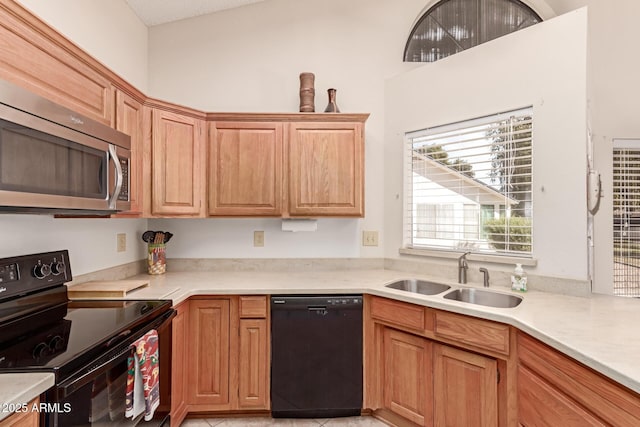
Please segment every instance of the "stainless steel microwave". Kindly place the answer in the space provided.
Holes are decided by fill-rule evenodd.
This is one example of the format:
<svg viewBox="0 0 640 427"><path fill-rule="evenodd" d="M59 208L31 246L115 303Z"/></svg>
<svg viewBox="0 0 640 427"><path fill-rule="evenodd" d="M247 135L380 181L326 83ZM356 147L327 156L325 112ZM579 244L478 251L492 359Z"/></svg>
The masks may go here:
<svg viewBox="0 0 640 427"><path fill-rule="evenodd" d="M0 212L23 212L81 214L104 214L130 209L129 190L131 144L129 136L94 120L85 117L8 82L0 80Z"/></svg>

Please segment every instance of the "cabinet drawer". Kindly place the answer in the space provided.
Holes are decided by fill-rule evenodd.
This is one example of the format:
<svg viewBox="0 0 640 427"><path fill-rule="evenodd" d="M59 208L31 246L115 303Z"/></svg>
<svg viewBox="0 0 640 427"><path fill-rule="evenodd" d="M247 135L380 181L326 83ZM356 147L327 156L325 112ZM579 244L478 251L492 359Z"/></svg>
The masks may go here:
<svg viewBox="0 0 640 427"><path fill-rule="evenodd" d="M573 426L577 427L590 426L606 426L599 420L582 407L523 366L519 366L518 371L518 406L519 422L525 426Z"/></svg>
<svg viewBox="0 0 640 427"><path fill-rule="evenodd" d="M523 333L518 333L518 354L519 364L523 366L564 394L601 419L608 425L625 426L635 426L640 425L640 395L622 386L527 335Z"/></svg>
<svg viewBox="0 0 640 427"><path fill-rule="evenodd" d="M427 308L409 303L400 302L377 297L371 297L371 317L384 321L394 325L419 331L432 330L432 323L427 315Z"/></svg>
<svg viewBox="0 0 640 427"><path fill-rule="evenodd" d="M497 352L505 355L509 355L509 326L494 322L446 312L438 311L435 317L435 332L436 336L450 339L479 348Z"/></svg>
<svg viewBox="0 0 640 427"><path fill-rule="evenodd" d="M241 318L267 318L267 296L240 296L239 301L239 312Z"/></svg>

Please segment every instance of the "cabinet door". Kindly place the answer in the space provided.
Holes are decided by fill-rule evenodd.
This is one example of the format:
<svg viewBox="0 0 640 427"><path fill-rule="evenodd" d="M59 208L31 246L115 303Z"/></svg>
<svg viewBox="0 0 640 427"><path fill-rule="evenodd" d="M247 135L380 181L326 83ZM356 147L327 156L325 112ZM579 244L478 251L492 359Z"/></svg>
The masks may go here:
<svg viewBox="0 0 640 427"><path fill-rule="evenodd" d="M142 198L142 188L143 146L142 131L143 125L142 104L128 95L120 91L116 91L116 115L115 128L120 131L127 134L131 137L131 152L129 196L131 203L131 210L121 213L117 216L139 216L142 212L143 207Z"/></svg>
<svg viewBox="0 0 640 427"><path fill-rule="evenodd" d="M2 2L0 9L0 78L14 83L83 115L101 122L108 126L112 124L113 104L113 89L109 79L95 69L85 61L77 58L79 48L37 21L39 20L28 14L24 15L10 2Z"/></svg>
<svg viewBox="0 0 640 427"><path fill-rule="evenodd" d="M39 398L36 398L27 404L29 411L15 413L0 421L0 427L38 427L40 423L40 414L36 411L30 411L34 406L39 405Z"/></svg>
<svg viewBox="0 0 640 427"><path fill-rule="evenodd" d="M525 367L519 365L518 372L518 411L520 424L527 427L554 427L558 426L569 427L603 426L607 425L563 393L556 389L544 380Z"/></svg>
<svg viewBox="0 0 640 427"><path fill-rule="evenodd" d="M363 178L364 143L362 123L292 123L289 128L288 143L288 158L289 172L288 179L289 213L294 216L326 215L339 216L364 216Z"/></svg>
<svg viewBox="0 0 640 427"><path fill-rule="evenodd" d="M434 344L434 406L435 426L455 426L486 427L498 425L497 382L497 363L494 359L439 344Z"/></svg>
<svg viewBox="0 0 640 427"><path fill-rule="evenodd" d="M282 212L282 184L283 140L281 123L213 122L210 126L209 161L209 215L248 216L254 215L267 216L280 216Z"/></svg>
<svg viewBox="0 0 640 427"><path fill-rule="evenodd" d="M423 338L385 327L383 334L383 399L384 407L405 418L421 426L429 426L433 424L432 411L432 347L432 343Z"/></svg>
<svg viewBox="0 0 640 427"><path fill-rule="evenodd" d="M230 299L213 299L211 300L196 300L190 301L190 315L189 347L186 352L190 354L189 371L189 379L187 391L189 397L188 402L192 405L204 405L208 409L230 409L229 376L230 326Z"/></svg>
<svg viewBox="0 0 640 427"><path fill-rule="evenodd" d="M238 392L239 400L238 405L240 409L269 409L269 384L268 329L266 319L239 319L239 351Z"/></svg>
<svg viewBox="0 0 640 427"><path fill-rule="evenodd" d="M187 374L188 362L187 355L189 349L187 345L189 326L189 302L185 301L176 308L177 314L172 323L172 340L171 355L172 359L171 382L171 426L179 426L187 413Z"/></svg>
<svg viewBox="0 0 640 427"><path fill-rule="evenodd" d="M205 150L205 135L203 131L203 121L194 118L160 110L153 110L152 142L152 215L168 215L204 216L203 201Z"/></svg>

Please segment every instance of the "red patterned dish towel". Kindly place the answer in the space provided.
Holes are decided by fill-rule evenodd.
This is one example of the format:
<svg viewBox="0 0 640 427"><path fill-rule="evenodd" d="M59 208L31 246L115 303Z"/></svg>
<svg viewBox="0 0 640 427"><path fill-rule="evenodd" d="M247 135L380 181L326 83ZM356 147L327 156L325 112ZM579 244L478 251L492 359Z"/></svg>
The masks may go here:
<svg viewBox="0 0 640 427"><path fill-rule="evenodd" d="M144 418L147 422L152 419L155 410L159 405L159 367L158 344L158 335L156 330L151 330L131 345L132 353L128 360L128 369L126 395L126 409L125 416L129 418L135 418L144 410Z"/></svg>

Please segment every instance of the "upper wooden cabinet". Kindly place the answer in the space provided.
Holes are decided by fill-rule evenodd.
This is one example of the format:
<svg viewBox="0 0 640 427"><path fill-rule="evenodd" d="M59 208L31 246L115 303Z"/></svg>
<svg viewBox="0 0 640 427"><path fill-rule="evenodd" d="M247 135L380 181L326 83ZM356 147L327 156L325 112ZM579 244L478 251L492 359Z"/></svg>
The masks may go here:
<svg viewBox="0 0 640 427"><path fill-rule="evenodd" d="M143 107L141 103L132 97L120 91L116 91L116 101L115 128L131 136L131 153L129 194L131 203L131 207L129 211L121 213L117 216L138 216L142 214L143 208L143 183L142 179L143 163Z"/></svg>
<svg viewBox="0 0 640 427"><path fill-rule="evenodd" d="M333 123L303 122L290 124L288 137L289 199L288 211L291 216L353 216L360 217L364 215L364 177L363 173L364 151L363 123Z"/></svg>
<svg viewBox="0 0 640 427"><path fill-rule="evenodd" d="M210 215L247 216L280 216L282 212L283 144L283 124L274 122L212 122L210 126L209 139L209 171L208 211Z"/></svg>
<svg viewBox="0 0 640 427"><path fill-rule="evenodd" d="M1 2L0 7L0 78L10 81L79 113L108 125L112 124L113 104L113 86L109 79L92 67L96 62L58 33L13 2Z"/></svg>
<svg viewBox="0 0 640 427"><path fill-rule="evenodd" d="M360 217L364 215L364 124L368 114L263 114L221 113L207 115L211 121L209 133L208 196L208 215L233 216L282 216L287 217L348 216Z"/></svg>
<svg viewBox="0 0 640 427"><path fill-rule="evenodd" d="M206 146L205 142L204 121L196 118L154 108L152 112L151 143L151 215L156 216L204 216L205 160Z"/></svg>

